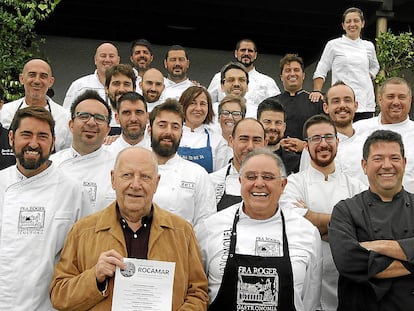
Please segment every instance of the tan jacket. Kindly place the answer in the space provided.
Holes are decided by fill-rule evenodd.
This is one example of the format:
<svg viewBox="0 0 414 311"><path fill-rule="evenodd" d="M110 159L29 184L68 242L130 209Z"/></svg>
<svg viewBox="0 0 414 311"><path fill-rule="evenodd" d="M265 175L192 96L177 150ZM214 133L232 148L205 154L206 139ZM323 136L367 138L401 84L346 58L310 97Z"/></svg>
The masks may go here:
<svg viewBox="0 0 414 311"><path fill-rule="evenodd" d="M119 252L122 256L127 257L127 251L122 229L116 214L116 207L115 202L104 210L82 219L75 224L67 237L60 260L56 266L50 289L52 305L59 310L111 310L114 279L110 279L107 291L103 295L97 288L95 273L95 266L101 253L113 249ZM172 302L173 306L172 310L206 310L208 301L207 281L202 264L198 244L191 225L183 219L164 210L154 204L154 211L149 240L148 253L148 259L155 260L176 262L175 270Z"/></svg>

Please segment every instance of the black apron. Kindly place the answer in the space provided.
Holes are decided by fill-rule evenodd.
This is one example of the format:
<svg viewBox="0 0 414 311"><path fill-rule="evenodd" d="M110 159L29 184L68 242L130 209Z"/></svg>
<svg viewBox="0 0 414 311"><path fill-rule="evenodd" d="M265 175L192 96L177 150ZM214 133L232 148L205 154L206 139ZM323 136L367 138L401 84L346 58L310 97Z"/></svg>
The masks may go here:
<svg viewBox="0 0 414 311"><path fill-rule="evenodd" d="M240 203L242 200L241 196L230 195L226 194L226 188L224 185L224 190L223 195L217 205L217 211L219 211L227 208L237 203ZM231 165L229 165L225 176L225 181L226 183L226 179L230 172Z"/></svg>
<svg viewBox="0 0 414 311"><path fill-rule="evenodd" d="M294 300L293 276L288 247L288 243L285 230L285 223L283 213L281 212L282 225L283 229L283 257L267 257L251 255L244 255L235 253L236 242L237 238L236 233L236 226L239 219L239 208L235 215L230 242L230 247L222 282L215 300L211 304L208 309L210 311L260 310L295 311Z"/></svg>

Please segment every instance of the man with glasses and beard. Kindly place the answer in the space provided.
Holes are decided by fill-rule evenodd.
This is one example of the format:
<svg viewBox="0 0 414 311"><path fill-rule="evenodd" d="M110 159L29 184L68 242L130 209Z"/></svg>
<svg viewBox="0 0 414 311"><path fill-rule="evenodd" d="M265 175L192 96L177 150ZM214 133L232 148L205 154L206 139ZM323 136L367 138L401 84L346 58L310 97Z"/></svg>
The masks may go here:
<svg viewBox="0 0 414 311"><path fill-rule="evenodd" d="M295 210L315 225L319 230L322 240L323 266L321 296L321 305L319 310L334 311L337 306L337 292L338 274L333 261L328 241L328 225L334 205L341 200L352 197L357 194L366 189L366 186L358 179L349 176L343 173L340 169L336 169L334 160L336 156L339 141L337 137L337 132L334 124L328 116L320 114L310 117L305 123L303 129L303 136L306 140L305 148L307 149L311 158L311 164L309 168L298 173L289 176L287 185L281 198L281 202L288 203L292 206L295 205Z"/></svg>
<svg viewBox="0 0 414 311"><path fill-rule="evenodd" d="M182 106L175 100L171 99L167 99L164 103L155 107L150 114L150 125L148 129L151 139L151 143L152 149L158 161L158 169L161 176L158 187L153 199L159 206L169 211L182 217L195 226L216 211L214 189L207 172L199 165L180 157L177 153L183 129L184 114L182 110Z"/></svg>
<svg viewBox="0 0 414 311"><path fill-rule="evenodd" d="M285 166L287 175L298 172L301 155L299 153L291 152L282 148L280 142L284 135L286 127L286 114L284 109L277 98L268 98L258 105L257 118L265 129L266 135L268 142L267 147L281 158Z"/></svg>
<svg viewBox="0 0 414 311"><path fill-rule="evenodd" d="M17 110L10 127L9 140L16 158L16 164L5 169L0 172L0 305L2 310L52 310L49 295L49 286L53 273L54 264L58 258L67 234L73 225L80 217L89 213L88 199L78 182L67 175L50 161L49 157L54 147L55 139L55 122L50 112L43 107L35 106L31 106Z"/></svg>

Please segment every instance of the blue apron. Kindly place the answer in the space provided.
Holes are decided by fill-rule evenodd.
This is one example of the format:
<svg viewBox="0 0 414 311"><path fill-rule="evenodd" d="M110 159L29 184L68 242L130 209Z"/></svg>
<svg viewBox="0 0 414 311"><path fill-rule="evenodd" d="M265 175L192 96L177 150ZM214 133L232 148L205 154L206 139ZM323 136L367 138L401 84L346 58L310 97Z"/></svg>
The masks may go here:
<svg viewBox="0 0 414 311"><path fill-rule="evenodd" d="M207 135L207 146L201 148L183 147L179 146L177 153L183 158L198 164L206 169L207 172L209 173L213 172L213 162L212 149L210 143L210 138L209 133L206 128L204 130Z"/></svg>

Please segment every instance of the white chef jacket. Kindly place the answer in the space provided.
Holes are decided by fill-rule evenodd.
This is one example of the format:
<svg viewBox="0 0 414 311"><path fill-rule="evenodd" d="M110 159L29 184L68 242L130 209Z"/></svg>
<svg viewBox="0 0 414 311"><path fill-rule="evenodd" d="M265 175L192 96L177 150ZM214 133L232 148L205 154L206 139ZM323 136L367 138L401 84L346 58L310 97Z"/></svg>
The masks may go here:
<svg viewBox="0 0 414 311"><path fill-rule="evenodd" d="M49 104L53 119L55 120L55 134L56 138L55 145L55 150L58 151L64 149L69 148L72 142L72 134L69 128L70 113L60 105L53 101L51 98L47 97L48 105L46 104L45 108L49 111ZM3 127L8 129L18 108L20 107L20 109L28 107L28 106L24 98L19 99L5 104L1 110L0 115L0 123L2 123Z"/></svg>
<svg viewBox="0 0 414 311"><path fill-rule="evenodd" d="M213 163L213 172L225 166L229 162L227 149L228 143L222 136L217 134L213 132L209 132L210 138L210 144L212 149ZM207 135L205 132L206 125L204 124L194 130L194 132L188 127L184 125L183 128L183 134L180 143L180 147L202 148L207 146Z"/></svg>
<svg viewBox="0 0 414 311"><path fill-rule="evenodd" d="M72 147L53 154L50 158L55 164L67 174L76 179L89 195L91 203L92 212L96 212L102 210L110 204L116 199L115 192L112 188L110 173L114 166L115 156L109 151L101 147L97 150L89 154L81 155Z"/></svg>
<svg viewBox="0 0 414 311"><path fill-rule="evenodd" d="M283 255L282 223L279 208L275 215L265 220L252 219L242 211L243 202L236 204L213 215L195 229L199 243L204 266L208 279L210 302L215 299L221 283L229 250L230 235L236 211L240 206L240 219L236 226L237 235L236 254L257 255L258 241L270 241L279 246L279 256ZM322 267L321 240L318 230L309 222L290 209L283 209L287 239L289 244L289 253L292 266L294 287L294 302L297 311L305 311L315 310L319 303Z"/></svg>
<svg viewBox="0 0 414 311"><path fill-rule="evenodd" d="M52 163L50 167L35 176L27 178L18 171L15 165L0 171L0 305L2 310L54 310L51 305L49 297L49 287L54 270L54 266L57 262L67 234L75 222L81 217L89 213L87 196L78 183L63 172Z"/></svg>
<svg viewBox="0 0 414 311"><path fill-rule="evenodd" d="M357 112L374 112L376 104L372 79L376 76L380 67L376 55L375 47L372 42L360 39L353 40L345 36L328 41L325 47L320 60L314 73L313 79L322 78L325 80L328 71L332 70L332 84L338 81L343 81L352 88L354 92L359 105L358 106Z"/></svg>
<svg viewBox="0 0 414 311"><path fill-rule="evenodd" d="M72 104L76 98L86 90L90 89L97 91L100 96L104 99L106 98L105 87L100 81L98 77L97 70L92 74L81 77L74 81L72 83L67 91L65 98L64 97L63 107L69 110Z"/></svg>
<svg viewBox="0 0 414 311"><path fill-rule="evenodd" d="M191 86L194 86L194 83L187 79L181 82L177 83L167 78L165 79L164 80L165 84L165 88L162 96L164 99L171 98L178 100L186 89Z"/></svg>
<svg viewBox="0 0 414 311"><path fill-rule="evenodd" d="M366 135L361 135L356 132L350 137L349 137L338 132L338 136L339 142L335 159L334 158L336 169L340 170L344 173L348 175L358 179L362 182L368 187L369 184L368 179L363 170L361 165L363 146L366 139ZM300 171L307 169L310 165L310 161L311 161L308 150L304 149L301 156L300 163Z"/></svg>
<svg viewBox="0 0 414 311"><path fill-rule="evenodd" d="M200 223L209 216L216 212L216 206L214 196L214 189L207 172L199 165L190 161L183 159L177 154L165 163L158 166L158 171L161 176L158 187L153 199L160 207L184 218L193 225Z"/></svg>
<svg viewBox="0 0 414 311"><path fill-rule="evenodd" d="M248 86L248 90L245 95L246 102L248 103L248 107L251 105L256 107L257 112L257 106L265 99L270 97L275 96L281 93L279 88L273 78L257 71L254 67L252 70L248 72L249 80ZM212 102L218 102L223 99L225 95L221 88L221 72L217 72L213 77L209 85L208 90L212 98ZM256 118L258 116L252 112L245 115L247 116Z"/></svg>
<svg viewBox="0 0 414 311"><path fill-rule="evenodd" d="M215 172L210 173L209 175L212 182L215 190L216 204L218 204L224 194L224 193L235 196L241 196L241 187L239 179L239 173L234 167L233 163L227 165L219 170ZM226 177L227 171L230 165L229 175Z"/></svg>
<svg viewBox="0 0 414 311"><path fill-rule="evenodd" d="M403 185L405 190L409 192L414 193L414 128L414 121L410 120L408 116L403 122L392 124L381 124L381 112L377 117L361 120L354 123L353 126L358 133L366 138L373 132L380 129L385 130L390 130L399 133L402 137L403 142L405 151L405 157L407 158L407 162L403 179Z"/></svg>
<svg viewBox="0 0 414 311"><path fill-rule="evenodd" d="M127 142L125 140L122 134L113 142L109 145L104 145L103 147L107 150L111 152L115 157L117 156L119 152L128 147L132 147L134 146L139 147L143 147L149 150L151 150L151 145L150 138L146 130L143 138L139 143L135 145L131 145Z"/></svg>
<svg viewBox="0 0 414 311"><path fill-rule="evenodd" d="M346 175L338 170L328 176L328 180L326 181L323 173L310 166L309 168L301 172L289 175L287 184L281 197L280 201L283 206L294 206L292 203L302 200L311 211L322 213L331 214L334 206L338 202L343 199L349 198L367 189L366 185L357 179ZM322 241L323 267L321 299L322 311L336 311L337 305L337 284L339 275L334 264L332 256L328 242ZM298 207L292 208L300 215L304 216L308 210Z"/></svg>

